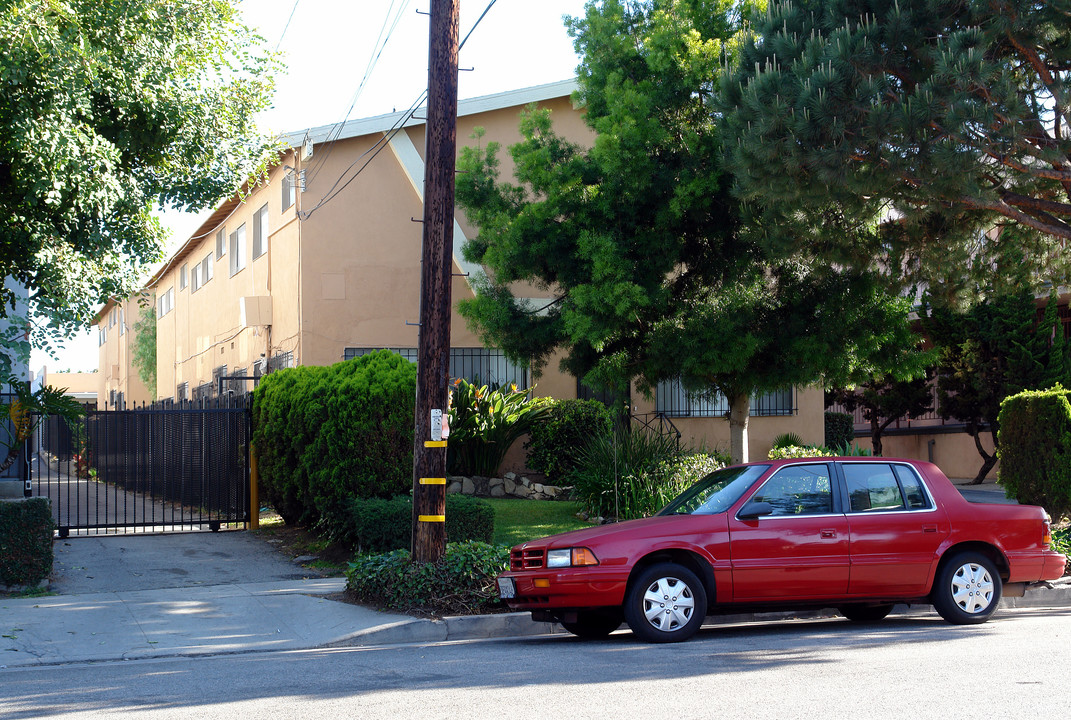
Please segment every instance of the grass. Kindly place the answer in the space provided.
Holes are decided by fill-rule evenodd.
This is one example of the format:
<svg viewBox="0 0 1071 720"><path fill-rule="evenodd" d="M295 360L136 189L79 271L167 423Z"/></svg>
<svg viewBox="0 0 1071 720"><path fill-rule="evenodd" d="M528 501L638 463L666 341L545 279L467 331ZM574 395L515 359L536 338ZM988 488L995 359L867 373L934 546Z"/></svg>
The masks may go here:
<svg viewBox="0 0 1071 720"><path fill-rule="evenodd" d="M484 499L493 506L495 513L494 543L510 546L541 537L592 526L591 524L578 518L576 514L578 510L576 503L568 501L539 501L519 499L495 499Z"/></svg>

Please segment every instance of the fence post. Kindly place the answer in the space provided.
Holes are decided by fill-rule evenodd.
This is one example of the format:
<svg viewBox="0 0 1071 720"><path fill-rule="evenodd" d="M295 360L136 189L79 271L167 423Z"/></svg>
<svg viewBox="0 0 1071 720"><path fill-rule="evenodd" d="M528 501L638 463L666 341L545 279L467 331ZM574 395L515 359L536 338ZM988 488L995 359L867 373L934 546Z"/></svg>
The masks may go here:
<svg viewBox="0 0 1071 720"><path fill-rule="evenodd" d="M250 520L249 525L250 529L255 530L259 528L259 511L258 482L259 478L257 458L255 446L250 442L250 487L249 491L250 513Z"/></svg>

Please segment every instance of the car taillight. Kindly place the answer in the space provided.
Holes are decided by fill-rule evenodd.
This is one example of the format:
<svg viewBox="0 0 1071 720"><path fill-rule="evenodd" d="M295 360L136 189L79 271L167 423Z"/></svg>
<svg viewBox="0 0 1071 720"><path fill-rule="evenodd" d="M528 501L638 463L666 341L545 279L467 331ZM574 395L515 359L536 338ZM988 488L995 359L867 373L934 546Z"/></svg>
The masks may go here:
<svg viewBox="0 0 1071 720"><path fill-rule="evenodd" d="M1051 549L1052 545L1052 541L1051 526L1049 521L1046 519L1043 523L1043 532L1042 543L1043 547Z"/></svg>

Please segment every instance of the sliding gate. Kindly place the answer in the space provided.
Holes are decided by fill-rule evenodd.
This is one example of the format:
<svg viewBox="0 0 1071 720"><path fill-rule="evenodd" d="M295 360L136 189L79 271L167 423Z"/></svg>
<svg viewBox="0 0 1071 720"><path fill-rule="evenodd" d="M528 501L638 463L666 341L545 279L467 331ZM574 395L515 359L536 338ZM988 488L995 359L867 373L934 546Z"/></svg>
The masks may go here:
<svg viewBox="0 0 1071 720"><path fill-rule="evenodd" d="M227 399L225 404L219 401L148 406L129 410L92 410L75 425L54 417L41 424L31 465L34 495L50 497L59 535L128 532L156 532L172 530L217 530L249 521L249 474L250 416L247 401Z"/></svg>

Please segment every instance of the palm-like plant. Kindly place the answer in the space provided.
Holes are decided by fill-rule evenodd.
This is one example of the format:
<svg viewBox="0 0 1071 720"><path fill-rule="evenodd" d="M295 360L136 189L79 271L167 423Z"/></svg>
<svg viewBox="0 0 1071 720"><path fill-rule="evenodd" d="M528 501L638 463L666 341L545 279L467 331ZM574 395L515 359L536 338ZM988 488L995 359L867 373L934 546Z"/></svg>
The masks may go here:
<svg viewBox="0 0 1071 720"><path fill-rule="evenodd" d="M518 389L516 385L491 389L486 385L477 385L460 378L454 384L449 415L449 467L453 474L488 476L494 475L510 447L515 441L529 432L534 425L547 417L547 407L541 400L529 398L529 391Z"/></svg>

